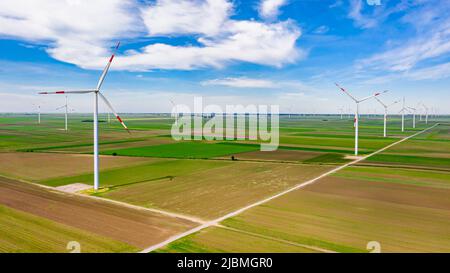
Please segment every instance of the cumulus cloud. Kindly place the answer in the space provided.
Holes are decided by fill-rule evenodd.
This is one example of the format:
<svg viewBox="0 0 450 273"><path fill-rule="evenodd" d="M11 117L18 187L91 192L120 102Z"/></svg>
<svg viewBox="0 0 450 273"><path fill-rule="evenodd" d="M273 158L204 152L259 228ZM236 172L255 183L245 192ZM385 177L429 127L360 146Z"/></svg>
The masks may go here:
<svg viewBox="0 0 450 273"><path fill-rule="evenodd" d="M0 4L0 36L12 37L48 45L47 52L55 59L89 69L101 69L105 64L105 60L110 52L109 48L119 39L132 39L150 36L182 36L197 39L197 45L172 45L170 41L162 43L154 42L134 50L130 50L119 56L113 68L134 71L145 71L153 69L173 69L188 70L209 67L222 67L234 62L247 62L278 67L297 60L305 54L296 48L296 41L301 35L301 31L293 21L286 21L273 23L245 20L234 20L230 18L233 10L233 2L226 0L182 0L178 1L158 0L152 4L134 0L100 0L96 1L76 0L45 0L37 1L15 0L2 0Z"/></svg>
<svg viewBox="0 0 450 273"><path fill-rule="evenodd" d="M225 0L205 0L207 1L189 0L172 1L170 0L161 0L150 6L142 8L142 17L150 35L186 34L190 33L195 34L203 34L209 36L213 36L219 34L224 24L228 19L232 10L232 4Z"/></svg>
<svg viewBox="0 0 450 273"><path fill-rule="evenodd" d="M287 0L262 0L259 5L259 13L261 17L268 19L272 19L276 18L279 14L279 10L282 6L287 4Z"/></svg>
<svg viewBox="0 0 450 273"><path fill-rule="evenodd" d="M221 38L211 38L203 37L197 41L202 45L200 46L175 46L159 43L146 46L141 51L131 52L119 58L116 67L124 69L146 70L158 68L165 69L171 69L188 70L209 67L221 68L231 62L237 61L254 63L263 65L280 66L287 63L293 62L304 54L295 47L295 43L301 32L290 22L285 22L274 24L265 24L253 21L229 21L227 24L227 31Z"/></svg>

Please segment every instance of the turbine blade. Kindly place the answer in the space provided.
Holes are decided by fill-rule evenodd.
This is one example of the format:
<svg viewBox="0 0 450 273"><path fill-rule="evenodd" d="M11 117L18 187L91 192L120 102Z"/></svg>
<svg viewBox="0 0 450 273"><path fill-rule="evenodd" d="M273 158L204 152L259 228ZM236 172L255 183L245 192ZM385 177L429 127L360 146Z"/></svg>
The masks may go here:
<svg viewBox="0 0 450 273"><path fill-rule="evenodd" d="M352 99L356 102L358 102L358 100L354 97L347 91L336 83L334 84Z"/></svg>
<svg viewBox="0 0 450 273"><path fill-rule="evenodd" d="M375 97L375 98L382 106L386 108L388 106L382 102L378 97Z"/></svg>
<svg viewBox="0 0 450 273"><path fill-rule="evenodd" d="M400 102L401 101L396 101L392 103L387 106L389 107L396 104Z"/></svg>
<svg viewBox="0 0 450 273"><path fill-rule="evenodd" d="M109 101L106 98L102 93L98 92L98 93L101 98L105 103L111 111L116 117L118 120L127 131L129 134L130 132L129 130L123 121L120 117L116 112Z"/></svg>
<svg viewBox="0 0 450 273"><path fill-rule="evenodd" d="M120 45L120 43L119 41L114 50L114 51L109 60L100 77L97 86L97 90L101 90L100 89L106 76L108 72L112 62L118 49Z"/></svg>
<svg viewBox="0 0 450 273"><path fill-rule="evenodd" d="M44 92L40 92L37 94L82 94L95 92L95 90L69 90L67 91L63 90L59 90L61 91Z"/></svg>
<svg viewBox="0 0 450 273"><path fill-rule="evenodd" d="M376 97L380 95L389 92L386 90L382 92L378 92L370 96L364 98L358 101L361 102L362 102L372 98Z"/></svg>

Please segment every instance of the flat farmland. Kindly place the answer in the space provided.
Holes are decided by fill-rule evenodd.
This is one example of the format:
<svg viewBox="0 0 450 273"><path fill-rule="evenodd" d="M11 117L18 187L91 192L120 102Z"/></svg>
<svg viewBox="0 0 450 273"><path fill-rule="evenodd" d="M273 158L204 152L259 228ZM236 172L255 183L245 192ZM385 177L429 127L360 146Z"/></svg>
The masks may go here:
<svg viewBox="0 0 450 273"><path fill-rule="evenodd" d="M109 170L100 171L100 183L102 187L106 188L122 186L164 179L172 179L180 176L187 175L194 172L222 167L230 164L231 162L224 161L188 160L164 159L155 159L147 164L143 164L121 168L117 168ZM50 186L59 186L77 183L92 184L93 178L93 173L79 175L62 177L38 181L38 183Z"/></svg>
<svg viewBox="0 0 450 273"><path fill-rule="evenodd" d="M115 154L123 156L157 157L170 158L193 158L204 159L245 152L258 150L260 146L254 145L250 145L230 143L215 143L188 141L177 142L177 143L157 145L153 146L128 148L124 149L116 149L103 152L105 154Z"/></svg>
<svg viewBox="0 0 450 273"><path fill-rule="evenodd" d="M407 166L400 166L388 161L376 166L370 159L355 166L347 167L304 188L289 193L223 221L221 225L247 235L255 236L253 243L258 245L260 238L277 240L310 247L339 252L369 252L366 248L368 242L375 241L380 242L382 252L450 252L450 231L450 175L446 168L435 169L445 165L419 161L408 161ZM228 242L227 246L216 248L217 243L209 237L222 236L213 228L208 228L206 232L198 232L167 245L160 251L190 251L190 243L193 247L192 250L209 252L233 250L239 252L236 248L239 242ZM425 133L395 146L373 157L394 156L398 149L405 150L410 143L414 145L416 141L441 141L445 132L440 125ZM423 146L423 155L434 151L435 146L429 144ZM450 152L442 145L440 153Z"/></svg>
<svg viewBox="0 0 450 273"><path fill-rule="evenodd" d="M365 165L398 166L402 167L428 169L435 169L450 170L450 142L447 134L450 129L450 125L440 125L421 135L415 137L408 141L395 146L387 150L381 154L376 155L361 163Z"/></svg>
<svg viewBox="0 0 450 273"><path fill-rule="evenodd" d="M102 252L136 252L138 248L103 236L52 221L48 219L13 209L0 205L0 241L0 253L13 253L22 252L43 253L47 252L52 253L58 252L59 253L70 252L66 249L68 242L75 241L80 243L82 253L91 252L97 253Z"/></svg>
<svg viewBox="0 0 450 273"><path fill-rule="evenodd" d="M353 153L353 119L341 119L331 116L280 118L280 148L274 152L261 152L258 141L190 141L174 142L170 136L171 118L148 115L129 115L124 118L133 133L129 135L116 123L100 122L101 150L102 155L100 179L101 191L92 195L142 207L135 209L86 196L71 195L4 178L0 183L0 224L6 235L0 238L8 247L2 251L66 251L64 242L69 238L84 239L85 252L122 252L135 251L158 243L170 237L195 227L198 223L162 215L145 209L150 208L187 215L206 220L214 219L314 178L336 166L350 161L344 157ZM366 245L368 241L380 241L383 252L427 252L450 251L448 232L450 228L450 194L448 125L440 125L432 130L393 147L357 165L344 169L313 184L270 201L211 227L178 240L156 252L367 252ZM0 117L0 143L1 175L54 187L78 183L92 185L92 123L89 116L77 115L70 116L69 133L62 132L64 120L61 115L44 115L42 124L37 126L34 116ZM362 117L360 144L362 154L370 153L426 127L421 123L413 130L408 119L406 132L401 132L398 117L389 120L389 138L382 138L382 119ZM40 229L54 236L54 241L42 235ZM19 239L23 237L32 238L29 245Z"/></svg>
<svg viewBox="0 0 450 273"><path fill-rule="evenodd" d="M270 161L279 161L298 162L302 162L306 160L314 158L323 154L319 152L313 152L294 150L287 150L277 149L279 150L269 152L265 151L254 151L241 153L235 156L237 160L252 160L259 161L257 160Z"/></svg>
<svg viewBox="0 0 450 273"><path fill-rule="evenodd" d="M34 182L57 177L63 177L92 172L93 160L92 156L85 155L67 154L41 153L31 153L17 152L15 153L0 153L0 175ZM110 156L101 156L101 170L105 170L113 168L132 166L155 161L154 159L146 158L114 157Z"/></svg>
<svg viewBox="0 0 450 273"><path fill-rule="evenodd" d="M450 227L450 213L448 197L448 192L441 193L439 197L434 198L435 190L423 192L423 188L413 189L409 188L400 190L396 187L389 189L390 184L379 185L380 182L368 182L370 185L360 185L331 177L300 190L295 191L222 222L222 225L241 231L245 234L249 233L284 241L337 252L367 252L366 246L369 241L379 241L383 252L450 252L450 239L447 234ZM192 235L185 241L181 239L161 249L164 251L189 250L192 242L194 251L200 250L196 246L204 244L203 252L215 252L216 243L212 242L212 248L208 248L210 234L201 232ZM220 251L243 251L246 247L239 248L239 241L234 241L234 237L228 237L228 248L221 248ZM384 190L374 191L370 183L377 185ZM252 243L256 245L260 243L260 239L256 235ZM211 234L221 237L220 233L209 230Z"/></svg>
<svg viewBox="0 0 450 273"><path fill-rule="evenodd" d="M91 234L95 234L101 238L110 238L110 240L117 241L140 249L161 241L175 234L193 227L196 224L183 219L170 217L155 213L143 210L137 210L85 197L81 197L48 190L41 187L30 184L7 179L1 178L0 189L0 203L4 206L55 222L78 230L82 230Z"/></svg>
<svg viewBox="0 0 450 273"><path fill-rule="evenodd" d="M154 252L167 253L203 253L207 252L222 253L262 253L266 252L277 253L311 253L320 252L309 248L303 247L300 245L265 237L227 229L220 227L212 227L189 236L187 236L164 248L160 249Z"/></svg>
<svg viewBox="0 0 450 273"><path fill-rule="evenodd" d="M209 219L212 219L286 189L307 180L317 176L331 168L329 166L251 162L228 162L220 167L196 171L190 174L177 176L171 179L164 179L135 184L116 188L104 193L100 193L100 196L146 207L154 207Z"/></svg>

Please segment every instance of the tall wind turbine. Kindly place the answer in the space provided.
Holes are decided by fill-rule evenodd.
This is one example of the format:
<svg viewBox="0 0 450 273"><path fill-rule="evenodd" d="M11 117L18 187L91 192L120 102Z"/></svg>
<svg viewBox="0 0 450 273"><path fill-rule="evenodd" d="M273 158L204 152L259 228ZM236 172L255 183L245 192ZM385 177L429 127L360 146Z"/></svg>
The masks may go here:
<svg viewBox="0 0 450 273"><path fill-rule="evenodd" d="M385 111L384 112L384 137L387 137L387 122L388 108L398 103L400 101L396 101L388 105L384 103L377 97L374 98L383 106Z"/></svg>
<svg viewBox="0 0 450 273"><path fill-rule="evenodd" d="M359 155L358 154L358 148L359 120L359 105L360 103L370 99L378 96L382 94L382 93L386 93L388 91L384 91L380 93L376 93L370 96L366 97L362 99L357 99L354 97L347 91L336 83L335 83L337 87L351 98L356 104L356 108L354 124L355 130L355 156Z"/></svg>
<svg viewBox="0 0 450 273"><path fill-rule="evenodd" d="M112 106L106 98L100 91L101 87L106 76L120 44L119 42L115 48L115 49L101 75L95 89L80 90L68 91L44 92L40 92L39 94L82 94L93 93L94 95L93 125L94 145L94 190L97 191L99 187L99 165L98 132L98 97L100 97L108 107L125 129L129 132L128 128L113 108Z"/></svg>
<svg viewBox="0 0 450 273"><path fill-rule="evenodd" d="M66 133L68 130L68 98L69 97L65 96L65 105L61 106L55 109L58 110L64 108L65 108L65 129Z"/></svg>

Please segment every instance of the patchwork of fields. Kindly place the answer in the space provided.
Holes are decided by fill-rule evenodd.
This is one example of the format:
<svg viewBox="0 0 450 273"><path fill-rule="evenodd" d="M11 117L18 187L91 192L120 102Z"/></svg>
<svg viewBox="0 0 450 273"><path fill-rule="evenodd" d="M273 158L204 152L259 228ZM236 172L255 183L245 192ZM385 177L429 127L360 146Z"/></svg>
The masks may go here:
<svg viewBox="0 0 450 273"><path fill-rule="evenodd" d="M126 120L133 133L129 135L116 123L100 122L101 152L100 192L83 191L84 196L58 192L54 187L80 183L92 185L91 128L90 116L75 116L70 118L69 133L62 131L63 117L55 115L43 115L43 123L38 126L31 115L0 116L0 240L0 252L66 252L67 241L80 241L83 252L133 252L141 250L201 224L195 219L212 220L302 183L350 161L346 156L353 154L353 120L334 117L282 117L280 125L280 148L274 152L261 152L257 141L173 141L169 135L172 119L162 116L129 116ZM164 252L366 252L366 244L370 241L380 241L383 251L431 252L450 251L448 232L450 228L450 167L449 125L442 124L429 131L303 188L289 193L223 221L219 225L205 229L176 241L158 250ZM382 138L382 119L366 118L361 121L361 154L368 154L427 127L422 123L402 134L397 118L389 122L389 138Z"/></svg>

